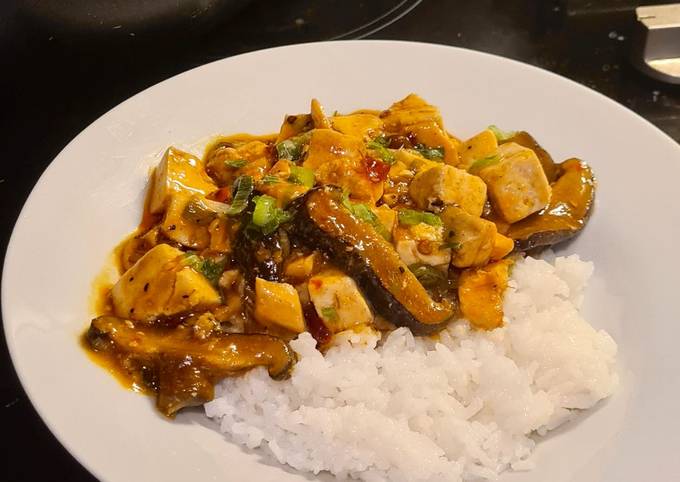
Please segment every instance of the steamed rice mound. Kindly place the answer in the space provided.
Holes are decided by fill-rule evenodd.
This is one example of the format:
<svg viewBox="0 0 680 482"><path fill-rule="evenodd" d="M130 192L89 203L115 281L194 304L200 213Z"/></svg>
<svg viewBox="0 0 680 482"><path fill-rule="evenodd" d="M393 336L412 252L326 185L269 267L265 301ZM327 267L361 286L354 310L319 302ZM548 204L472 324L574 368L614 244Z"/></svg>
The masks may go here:
<svg viewBox="0 0 680 482"><path fill-rule="evenodd" d="M471 330L466 321L453 323L435 339L413 337L409 330L401 327L383 338L371 331L339 337L324 356L315 349L315 341L305 332L290 344L300 357L290 380L279 382L271 380L264 369L253 370L241 377L227 378L216 388L216 398L205 405L206 414L220 422L220 429L237 442L251 448L262 447L280 462L308 472L328 471L340 477L351 477L369 481L456 481L473 478L493 478L502 470L531 468L528 459L535 445L532 433L543 434L568 420L574 409L587 409L613 392L619 380L615 372L616 344L606 332L595 330L579 313L585 285L593 270L593 265L574 256L557 258L551 263L529 257L515 264L504 302L505 326L489 332Z"/></svg>

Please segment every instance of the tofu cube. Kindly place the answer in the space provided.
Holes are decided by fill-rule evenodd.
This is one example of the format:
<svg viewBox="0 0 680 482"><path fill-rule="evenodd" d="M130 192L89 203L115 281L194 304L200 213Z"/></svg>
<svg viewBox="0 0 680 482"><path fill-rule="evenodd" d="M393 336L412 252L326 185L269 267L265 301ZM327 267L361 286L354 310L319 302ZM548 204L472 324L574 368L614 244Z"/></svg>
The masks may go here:
<svg viewBox="0 0 680 482"><path fill-rule="evenodd" d="M514 143L508 143L499 147L500 161L482 169L479 174L486 184L489 191L489 196L494 207L504 220L509 223L514 223L544 208L550 202L551 189L540 162L533 150L519 146Z"/></svg>
<svg viewBox="0 0 680 482"><path fill-rule="evenodd" d="M514 248L514 241L510 238L503 235L499 233L496 233L493 248L491 254L491 260L499 260L503 258L511 252Z"/></svg>
<svg viewBox="0 0 680 482"><path fill-rule="evenodd" d="M440 165L442 163L426 159L412 150L406 149L399 149L394 152L396 163L390 168L390 177L394 177L399 171L404 169L408 170L411 178L415 173L421 172Z"/></svg>
<svg viewBox="0 0 680 482"><path fill-rule="evenodd" d="M455 204L473 216L478 216L482 214L486 197L487 187L482 179L467 172L448 165L440 164L425 171L418 173L414 178L409 188L409 194L420 209L430 209Z"/></svg>
<svg viewBox="0 0 680 482"><path fill-rule="evenodd" d="M304 318L298 292L292 285L286 283L272 282L260 278L256 278L255 287L255 304L254 315L257 321L266 326L276 326L297 333L305 332L305 327Z"/></svg>
<svg viewBox="0 0 680 482"><path fill-rule="evenodd" d="M363 145L361 139L347 135L341 133L331 129L315 129L311 131L308 153L303 163L303 167L315 170L320 166L330 161L345 160L352 160L361 161Z"/></svg>
<svg viewBox="0 0 680 482"><path fill-rule="evenodd" d="M497 230L493 222L474 216L455 206L449 206L440 214L444 225L444 238L447 244L457 245L452 249L451 264L458 268L465 268L473 266L483 266L490 260L495 243Z"/></svg>
<svg viewBox="0 0 680 482"><path fill-rule="evenodd" d="M368 176L362 160L350 158L345 159L339 158L328 160L318 167L315 172L316 181L324 185L333 185L338 186L349 193L351 199L354 201L366 202L374 204L382 197L384 188L384 183L380 182L372 182Z"/></svg>
<svg viewBox="0 0 680 482"><path fill-rule="evenodd" d="M440 126L433 122L429 122L408 127L406 131L411 137L415 137L417 143L433 148L436 147L441 147L444 151L443 161L447 164L455 166L459 164L459 154L457 146L451 138L444 132Z"/></svg>
<svg viewBox="0 0 680 482"><path fill-rule="evenodd" d="M161 230L166 237L186 247L196 250L201 250L207 248L210 242L210 233L207 225L201 225L190 221L185 215L186 207L196 198L186 193L180 192L171 194L161 225Z"/></svg>
<svg viewBox="0 0 680 482"><path fill-rule="evenodd" d="M151 213L160 213L164 211L172 194L178 192L185 192L198 194L203 196L217 189L215 185L203 169L201 161L196 157L170 146L166 151L160 163L156 168L153 176L149 209Z"/></svg>
<svg viewBox="0 0 680 482"><path fill-rule="evenodd" d="M119 317L138 321L151 322L161 316L169 316L183 312L198 309L207 309L218 305L221 301L220 295L203 275L182 264L183 252L166 244L159 244L151 249L123 274L112 290L112 298L115 315Z"/></svg>
<svg viewBox="0 0 680 482"><path fill-rule="evenodd" d="M332 128L344 134L361 138L370 137L373 133L382 131L383 127L383 121L376 115L364 113L358 113L356 114L335 116L331 118Z"/></svg>
<svg viewBox="0 0 680 482"><path fill-rule="evenodd" d="M432 266L448 265L450 261L451 251L449 248L442 248L444 237L444 229L440 226L433 226L423 223L407 227L400 224L394 231L394 241L395 249L404 263L409 266L418 263L423 263Z"/></svg>
<svg viewBox="0 0 680 482"><path fill-rule="evenodd" d="M318 256L317 251L309 255L298 257L288 262L285 267L284 273L287 278L291 278L295 280L303 280L309 277L313 272L315 264L317 261Z"/></svg>
<svg viewBox="0 0 680 482"><path fill-rule="evenodd" d="M381 117L387 130L391 132L400 132L405 133L403 129L406 127L418 124L432 122L443 128L443 122L439 110L435 107L429 104L423 99L415 94L410 94L405 98L395 103L387 110L381 113Z"/></svg>
<svg viewBox="0 0 680 482"><path fill-rule="evenodd" d="M365 300L353 279L343 273L335 271L325 271L310 278L308 285L309 295L317 313L331 332L336 333L357 325L368 324L372 322L373 316Z"/></svg>
<svg viewBox="0 0 680 482"><path fill-rule="evenodd" d="M498 142L494 133L491 130L487 129L464 142L461 148L461 163L459 167L467 170L475 161L491 157L497 155L498 147Z"/></svg>

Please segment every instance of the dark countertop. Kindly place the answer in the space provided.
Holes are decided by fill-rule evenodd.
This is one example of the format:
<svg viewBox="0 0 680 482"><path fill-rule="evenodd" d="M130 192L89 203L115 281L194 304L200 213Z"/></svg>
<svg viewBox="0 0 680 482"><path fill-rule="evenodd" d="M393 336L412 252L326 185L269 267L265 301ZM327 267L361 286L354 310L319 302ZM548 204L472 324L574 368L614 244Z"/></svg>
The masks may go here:
<svg viewBox="0 0 680 482"><path fill-rule="evenodd" d="M494 53L542 67L584 84L607 95L651 121L680 142L680 87L661 83L638 73L628 62L634 5L656 3L619 0L483 0L475 1L431 0L327 0L321 3L310 0L254 0L240 11L222 10L213 18L200 12L191 20L152 33L126 25L113 25L104 33L78 34L27 14L26 6L37 2L26 1L0 3L0 133L0 170L0 247L4 253L14 222L31 189L48 164L71 139L103 113L135 93L184 70L234 54L284 44L340 38L398 39L440 43ZM16 378L4 342L0 342L0 421L6 433L4 448L6 462L0 469L0 480L92 480L91 476L64 450L37 416ZM408 68L428 68L416 59L403 59Z"/></svg>

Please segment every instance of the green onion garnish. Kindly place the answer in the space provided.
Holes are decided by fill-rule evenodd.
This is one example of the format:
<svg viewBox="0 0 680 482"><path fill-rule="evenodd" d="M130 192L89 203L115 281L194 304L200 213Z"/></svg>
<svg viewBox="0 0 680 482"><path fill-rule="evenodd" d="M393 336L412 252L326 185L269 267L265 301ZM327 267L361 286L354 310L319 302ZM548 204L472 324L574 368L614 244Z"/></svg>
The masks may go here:
<svg viewBox="0 0 680 482"><path fill-rule="evenodd" d="M430 160L440 161L444 159L445 152L443 147L440 146L436 147L429 147L419 144L413 147L418 153L427 159Z"/></svg>
<svg viewBox="0 0 680 482"><path fill-rule="evenodd" d="M266 184L267 185L275 184L281 181L281 180L278 176L267 174L269 175L265 175L262 179L262 183Z"/></svg>
<svg viewBox="0 0 680 482"><path fill-rule="evenodd" d="M322 318L327 319L325 320L333 321L337 320L338 316L337 310L333 307L322 307L321 312Z"/></svg>
<svg viewBox="0 0 680 482"><path fill-rule="evenodd" d="M275 198L267 195L253 197L255 205L252 217L252 224L260 229L261 232L265 235L271 234L279 228L280 224L284 223L290 220L292 216L287 212L277 207Z"/></svg>
<svg viewBox="0 0 680 482"><path fill-rule="evenodd" d="M297 184L302 185L308 188L313 188L315 181L315 174L311 169L297 166L291 166L291 173L287 181Z"/></svg>
<svg viewBox="0 0 680 482"><path fill-rule="evenodd" d="M249 198L254 188L253 178L250 176L240 176L234 181L235 192L232 203L226 210L226 214L231 215L239 214L244 211L247 206Z"/></svg>
<svg viewBox="0 0 680 482"><path fill-rule="evenodd" d="M396 162L394 154L386 147L388 142L385 137L380 136L370 141L367 145L368 148L376 152L382 161L390 165L394 164Z"/></svg>
<svg viewBox="0 0 680 482"><path fill-rule="evenodd" d="M408 209L398 211L398 217L400 224L407 225L415 225L423 223L433 226L442 226L443 224L441 218L437 215L433 213Z"/></svg>
<svg viewBox="0 0 680 482"><path fill-rule="evenodd" d="M184 263L196 271L200 273L214 285L216 286L224 270L226 263L226 259L220 261L216 261L209 258L203 258L194 253L187 253L185 256Z"/></svg>
<svg viewBox="0 0 680 482"><path fill-rule="evenodd" d="M229 167L235 168L239 168L244 167L247 163L248 162L244 159L234 159L236 160L225 161L225 164Z"/></svg>
<svg viewBox="0 0 680 482"><path fill-rule="evenodd" d="M495 125L491 125L487 128L492 131L499 142L507 140L515 136L516 135L516 131L504 131L500 129L496 126Z"/></svg>
<svg viewBox="0 0 680 482"><path fill-rule="evenodd" d="M485 168L497 164L501 159L497 156L491 156L481 159L477 160L468 168L468 172L472 174L476 174Z"/></svg>

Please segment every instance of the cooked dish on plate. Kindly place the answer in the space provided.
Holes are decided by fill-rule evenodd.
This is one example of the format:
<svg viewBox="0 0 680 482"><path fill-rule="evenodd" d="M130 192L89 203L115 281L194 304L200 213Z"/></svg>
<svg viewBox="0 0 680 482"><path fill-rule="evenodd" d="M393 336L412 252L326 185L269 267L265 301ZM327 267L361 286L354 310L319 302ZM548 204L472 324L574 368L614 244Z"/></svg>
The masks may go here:
<svg viewBox="0 0 680 482"><path fill-rule="evenodd" d="M217 138L200 157L170 146L151 176L140 227L115 250L120 279L102 290L96 314L83 338L88 351L128 386L155 396L157 409L170 418L185 407L201 405L233 439L252 448L264 445L277 459L298 469L372 480L453 480L495 477L501 470L528 468L535 434L543 434L611 394L618 382L615 370L616 343L604 332L593 329L580 315L583 290L594 267L575 256L555 258L549 248L580 233L593 210L596 185L591 167L575 157L557 164L528 132L504 132L493 126L464 141L447 132L438 109L413 93L383 111L365 110L329 116L315 99L308 114L286 115L277 135L239 134Z"/></svg>

